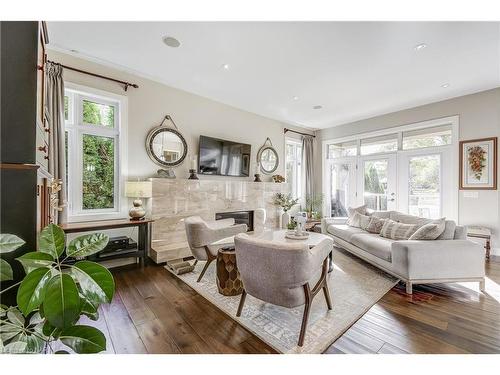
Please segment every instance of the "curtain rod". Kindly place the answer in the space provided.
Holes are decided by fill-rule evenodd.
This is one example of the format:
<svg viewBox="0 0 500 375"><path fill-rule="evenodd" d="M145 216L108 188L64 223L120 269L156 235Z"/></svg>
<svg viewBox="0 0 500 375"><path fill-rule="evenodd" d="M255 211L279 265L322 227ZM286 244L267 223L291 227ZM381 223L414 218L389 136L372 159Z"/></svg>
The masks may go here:
<svg viewBox="0 0 500 375"><path fill-rule="evenodd" d="M107 80L119 83L124 85L124 90L127 91L129 86L130 87L136 88L140 87L136 84L120 80L105 76L94 73L79 69L68 66L52 61L48 60L48 62L62 66L65 69L71 70L80 73Z"/></svg>
<svg viewBox="0 0 500 375"><path fill-rule="evenodd" d="M284 133L286 134L287 132L291 132L299 134L305 136L309 136L315 138L315 135L313 135L309 134L296 131L291 129L285 128L284 129Z"/></svg>

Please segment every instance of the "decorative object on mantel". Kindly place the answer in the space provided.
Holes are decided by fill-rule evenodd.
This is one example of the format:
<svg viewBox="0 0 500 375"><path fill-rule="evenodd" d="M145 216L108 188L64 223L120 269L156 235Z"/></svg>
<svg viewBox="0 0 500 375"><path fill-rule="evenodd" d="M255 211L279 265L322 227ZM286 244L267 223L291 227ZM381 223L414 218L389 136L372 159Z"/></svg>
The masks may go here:
<svg viewBox="0 0 500 375"><path fill-rule="evenodd" d="M497 190L497 137L490 137L492 138L474 139L475 140L460 141L459 149L461 166L460 167L460 189L464 190L468 189L473 190Z"/></svg>
<svg viewBox="0 0 500 375"><path fill-rule="evenodd" d="M157 173L159 177L171 178L175 178L175 174L172 168L180 165L185 159L187 155L188 149L187 143L170 115L166 115L160 124L160 125L152 129L149 133L146 140L146 150L151 160L158 165L168 168L163 173L159 169ZM168 121L174 126L172 127L163 124Z"/></svg>
<svg viewBox="0 0 500 375"><path fill-rule="evenodd" d="M146 211L142 205L142 201L140 198L152 198L152 183L149 181L131 181L127 182L126 181L125 197L136 198L133 202L133 207L129 211L129 215L132 220L143 220L146 214Z"/></svg>
<svg viewBox="0 0 500 375"><path fill-rule="evenodd" d="M188 179L193 180L199 180L199 178L197 176L197 155L195 155L191 157L190 163L190 167L189 171L190 175Z"/></svg>
<svg viewBox="0 0 500 375"><path fill-rule="evenodd" d="M269 137L268 137L261 148L259 150L257 156L257 162L260 167L260 171L261 171L265 174L272 174L278 168L279 162L278 152L276 150L273 146L271 141Z"/></svg>
<svg viewBox="0 0 500 375"><path fill-rule="evenodd" d="M260 175L259 171L260 167L259 168L259 163L257 162L255 166L255 171L254 178L255 176L254 182L262 182L261 178L260 180Z"/></svg>
<svg viewBox="0 0 500 375"><path fill-rule="evenodd" d="M491 239L491 231L489 228L478 226L467 226L467 236L470 237L484 239L485 241L485 247L486 253L485 257L488 261L490 258L491 247L490 243Z"/></svg>
<svg viewBox="0 0 500 375"><path fill-rule="evenodd" d="M159 169L157 170L157 174L159 178L165 178L174 179L176 178L174 170L171 168L167 168L169 169Z"/></svg>
<svg viewBox="0 0 500 375"><path fill-rule="evenodd" d="M290 221L290 215L288 212L292 207L298 203L298 199L293 199L291 194L276 193L273 198L273 203L281 208L283 211L280 216L281 220L280 221L280 228L286 229Z"/></svg>
<svg viewBox="0 0 500 375"><path fill-rule="evenodd" d="M273 175L272 178L275 183L283 183L285 182L285 178L283 176L279 175Z"/></svg>

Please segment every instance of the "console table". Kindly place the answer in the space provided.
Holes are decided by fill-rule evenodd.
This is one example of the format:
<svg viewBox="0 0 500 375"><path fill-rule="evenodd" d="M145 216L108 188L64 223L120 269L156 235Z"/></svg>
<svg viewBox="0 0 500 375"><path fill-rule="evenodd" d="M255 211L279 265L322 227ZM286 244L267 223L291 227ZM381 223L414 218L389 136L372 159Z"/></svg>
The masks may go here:
<svg viewBox="0 0 500 375"><path fill-rule="evenodd" d="M489 260L490 258L491 244L490 246L491 236L491 231L489 228L477 226L468 226L467 229L467 236L470 237L483 239L485 240L486 260Z"/></svg>
<svg viewBox="0 0 500 375"><path fill-rule="evenodd" d="M110 229L125 228L138 227L138 238L137 249L135 252L112 255L99 260L108 260L124 258L138 258L142 267L144 266L146 258L149 254L151 241L151 224L155 221L151 219L138 220L122 219L118 219L116 220L106 220L87 222L81 222L62 224L60 226L62 230L66 233L97 232Z"/></svg>

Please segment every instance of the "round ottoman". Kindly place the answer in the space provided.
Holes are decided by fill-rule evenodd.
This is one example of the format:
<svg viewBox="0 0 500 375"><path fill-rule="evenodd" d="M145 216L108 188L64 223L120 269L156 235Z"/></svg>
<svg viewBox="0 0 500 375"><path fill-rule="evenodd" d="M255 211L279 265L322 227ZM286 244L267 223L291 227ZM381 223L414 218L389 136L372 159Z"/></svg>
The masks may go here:
<svg viewBox="0 0 500 375"><path fill-rule="evenodd" d="M233 296L241 294L243 291L243 286L236 263L236 256L234 247L226 247L218 250L218 253L216 263L216 280L219 293L226 296Z"/></svg>

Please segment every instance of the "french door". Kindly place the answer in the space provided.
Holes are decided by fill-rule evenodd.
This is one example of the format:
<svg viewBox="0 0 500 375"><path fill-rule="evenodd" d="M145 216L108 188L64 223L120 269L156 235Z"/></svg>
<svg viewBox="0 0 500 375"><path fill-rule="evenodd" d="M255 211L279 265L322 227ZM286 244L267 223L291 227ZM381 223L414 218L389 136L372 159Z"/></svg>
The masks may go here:
<svg viewBox="0 0 500 375"><path fill-rule="evenodd" d="M366 204L369 209L380 211L391 210L397 210L398 205L397 186L397 158L396 154L385 154L383 155L366 156L358 158L357 173L357 203L360 205Z"/></svg>

